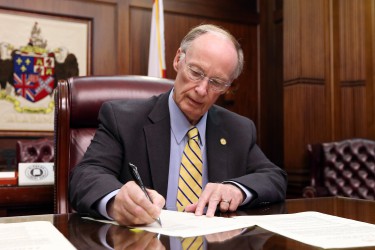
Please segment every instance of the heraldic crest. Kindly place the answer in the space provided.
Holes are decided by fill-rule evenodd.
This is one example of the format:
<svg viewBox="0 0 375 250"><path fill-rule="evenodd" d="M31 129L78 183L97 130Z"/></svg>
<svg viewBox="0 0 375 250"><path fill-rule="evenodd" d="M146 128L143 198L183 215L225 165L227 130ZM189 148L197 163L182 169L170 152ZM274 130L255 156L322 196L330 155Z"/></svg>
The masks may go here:
<svg viewBox="0 0 375 250"><path fill-rule="evenodd" d="M47 49L47 40L44 40L41 34L41 29L35 21L28 44L17 49L12 45L8 43L0 41L0 99L12 102L15 110L20 113L49 113L53 111L54 104L53 100L45 107L34 107L31 103L36 103L42 100L48 96L52 97L55 88L59 80L66 79L70 77L79 75L79 70L76 56L72 54L64 47L57 48L52 50ZM17 98L23 98L31 105L21 105Z"/></svg>

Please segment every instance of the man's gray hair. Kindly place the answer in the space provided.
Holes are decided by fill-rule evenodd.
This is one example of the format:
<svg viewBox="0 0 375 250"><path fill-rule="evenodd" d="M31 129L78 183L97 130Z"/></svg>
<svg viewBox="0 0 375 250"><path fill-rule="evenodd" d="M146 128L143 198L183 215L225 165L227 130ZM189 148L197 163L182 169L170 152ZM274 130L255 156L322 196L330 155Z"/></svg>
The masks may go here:
<svg viewBox="0 0 375 250"><path fill-rule="evenodd" d="M200 25L195 27L185 36L181 42L180 47L182 51L182 52L186 53L187 49L191 46L191 44L194 40L202 35L210 32L212 33L216 33L224 35L227 38L232 42L237 52L238 62L237 61L237 66L235 70L235 72L233 72L233 79L236 79L241 73L243 69L244 61L244 57L243 52L241 46L234 36L231 34L226 30L218 26L210 24L203 24L205 25ZM182 54L183 58L184 54Z"/></svg>

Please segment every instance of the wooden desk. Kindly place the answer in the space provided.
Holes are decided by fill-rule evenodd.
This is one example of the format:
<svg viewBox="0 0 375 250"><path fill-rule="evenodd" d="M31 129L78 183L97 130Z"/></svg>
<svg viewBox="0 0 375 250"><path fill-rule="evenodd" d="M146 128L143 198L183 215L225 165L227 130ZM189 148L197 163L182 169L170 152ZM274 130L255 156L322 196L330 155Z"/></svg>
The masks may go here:
<svg viewBox="0 0 375 250"><path fill-rule="evenodd" d="M53 199L54 195L53 193L54 189L53 185L47 186L0 186L0 216L16 216L23 215L40 214L53 213L54 209Z"/></svg>
<svg viewBox="0 0 375 250"><path fill-rule="evenodd" d="M20 217L8 217L0 218L0 223L27 220L51 220L54 224L67 238L78 249L103 249L104 247L99 238L107 239L110 244L116 244L116 248L127 249L131 244L134 249L136 245L141 249L145 249L149 239L154 245L148 249L158 249L157 244L162 244L167 249L172 249L169 244L171 238L167 236L162 236L159 241L154 238L154 233L142 232L133 232L124 227L116 226L83 219L77 214L66 214L64 215L50 215L44 216L40 215ZM316 211L371 223L375 224L375 202L371 201L359 200L344 198L332 197L328 198L300 199L287 200L285 203L276 204L260 208L236 212L235 215L260 215L290 213L306 211ZM306 245L273 233L260 228L255 228L243 234L223 241L222 240L229 236L229 232L207 236L206 235L207 249L223 249L227 250L232 249L272 250L293 249L319 249L311 246ZM373 248L360 248L363 249L375 249Z"/></svg>

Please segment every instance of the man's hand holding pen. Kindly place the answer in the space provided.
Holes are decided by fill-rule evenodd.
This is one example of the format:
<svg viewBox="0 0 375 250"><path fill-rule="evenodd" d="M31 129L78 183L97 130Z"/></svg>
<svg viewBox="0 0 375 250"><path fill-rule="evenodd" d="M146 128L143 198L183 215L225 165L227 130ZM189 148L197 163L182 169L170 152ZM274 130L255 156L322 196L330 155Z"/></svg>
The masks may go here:
<svg viewBox="0 0 375 250"><path fill-rule="evenodd" d="M163 196L154 190L146 189L135 165L129 162L129 169L134 181L130 181L123 185L115 197L109 201L107 209L108 215L122 225L137 225L150 224L156 220L161 226L160 213L166 202ZM235 211L242 202L244 198L241 190L237 187L231 184L209 183L203 191L197 203L189 205L185 207L185 212L193 212L197 215L202 215L206 206L208 207L206 214L209 217L213 217L218 206L221 212Z"/></svg>
<svg viewBox="0 0 375 250"><path fill-rule="evenodd" d="M142 180L138 171L138 169L134 164L130 163L129 164L129 168L132 176L134 180L140 187L142 191L145 195L149 201L153 202L152 198L150 197ZM159 225L162 226L161 221L159 216L157 219L156 219Z"/></svg>
<svg viewBox="0 0 375 250"><path fill-rule="evenodd" d="M130 181L123 185L119 192L108 204L107 210L109 215L110 216L121 225L140 225L153 223L160 215L161 211L165 204L165 199L160 194L153 190L147 189L147 192L152 201L149 200L140 187L135 181Z"/></svg>

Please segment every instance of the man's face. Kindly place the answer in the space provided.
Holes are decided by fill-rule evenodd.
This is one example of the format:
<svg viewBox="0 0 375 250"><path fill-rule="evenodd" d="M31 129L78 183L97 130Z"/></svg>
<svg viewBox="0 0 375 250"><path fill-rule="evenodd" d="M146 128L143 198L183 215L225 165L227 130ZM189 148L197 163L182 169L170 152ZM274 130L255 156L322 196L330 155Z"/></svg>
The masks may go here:
<svg viewBox="0 0 375 250"><path fill-rule="evenodd" d="M179 49L176 54L173 64L177 74L174 86L174 90L173 99L181 110L185 115L192 125L196 124L207 110L215 103L219 96L227 91L228 86L219 91L214 90L210 85L208 78L229 84L232 80L231 77L237 65L237 53L231 41L221 35L217 34L207 33L195 39L187 50L185 54ZM198 73L197 72L206 76L200 80L192 80L191 73Z"/></svg>

